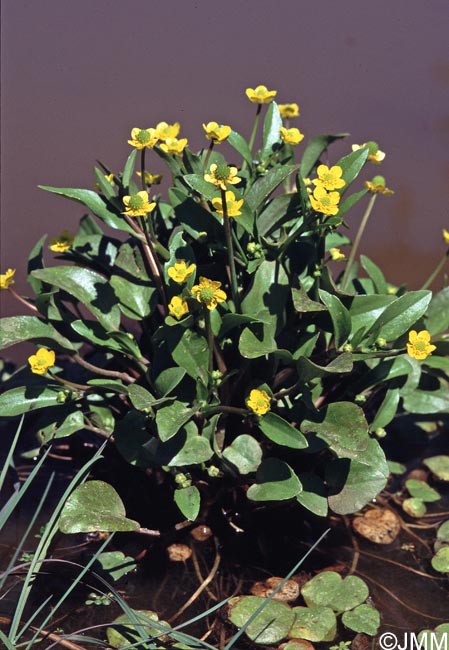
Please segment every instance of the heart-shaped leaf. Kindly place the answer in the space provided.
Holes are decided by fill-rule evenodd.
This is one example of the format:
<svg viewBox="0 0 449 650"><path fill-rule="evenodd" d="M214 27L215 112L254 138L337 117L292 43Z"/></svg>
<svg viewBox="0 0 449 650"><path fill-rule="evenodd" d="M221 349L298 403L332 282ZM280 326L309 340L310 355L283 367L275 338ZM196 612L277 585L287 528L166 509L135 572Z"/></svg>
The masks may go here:
<svg viewBox="0 0 449 650"><path fill-rule="evenodd" d="M249 618L263 605L263 609L248 626L245 631L246 635L253 641L260 644L276 644L286 637L293 623L295 616L293 610L287 605L277 601L255 596L244 596L231 599L229 602L230 608L229 617L232 623L240 628L245 625Z"/></svg>
<svg viewBox="0 0 449 650"><path fill-rule="evenodd" d="M342 621L345 627L353 631L371 636L376 636L380 623L380 616L378 611L374 608L366 604L362 604L351 611L344 612L342 616Z"/></svg>
<svg viewBox="0 0 449 650"><path fill-rule="evenodd" d="M246 434L242 434L236 438L229 446L224 449L223 453L223 457L237 468L240 473L244 475L256 471L260 464L262 459L262 451L258 442L251 436Z"/></svg>

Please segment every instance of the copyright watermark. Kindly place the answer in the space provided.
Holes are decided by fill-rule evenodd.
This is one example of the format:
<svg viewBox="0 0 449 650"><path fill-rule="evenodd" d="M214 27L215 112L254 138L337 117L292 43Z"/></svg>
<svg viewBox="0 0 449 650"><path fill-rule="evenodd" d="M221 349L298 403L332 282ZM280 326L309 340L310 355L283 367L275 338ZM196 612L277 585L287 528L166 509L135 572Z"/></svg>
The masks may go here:
<svg viewBox="0 0 449 650"><path fill-rule="evenodd" d="M379 638L378 643L381 650L449 650L449 633L438 634L430 631L423 634L406 633L399 635L389 632L383 633Z"/></svg>

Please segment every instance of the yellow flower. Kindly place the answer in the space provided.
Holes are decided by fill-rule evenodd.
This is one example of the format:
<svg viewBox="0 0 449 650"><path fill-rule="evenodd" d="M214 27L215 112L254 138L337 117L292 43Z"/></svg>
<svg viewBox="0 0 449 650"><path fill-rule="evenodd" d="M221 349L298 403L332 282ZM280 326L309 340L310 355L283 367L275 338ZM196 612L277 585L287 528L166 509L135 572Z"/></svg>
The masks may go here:
<svg viewBox="0 0 449 650"><path fill-rule="evenodd" d="M31 355L28 359L31 369L34 374L42 375L46 373L55 363L55 352L52 350L48 350L44 348L39 348L35 355Z"/></svg>
<svg viewBox="0 0 449 650"><path fill-rule="evenodd" d="M230 126L226 125L220 125L216 122L213 121L202 125L205 132L206 138L210 140L215 143L220 143L228 138L232 130Z"/></svg>
<svg viewBox="0 0 449 650"><path fill-rule="evenodd" d="M145 171L144 174L144 178L145 184L150 186L152 185L156 185L160 184L163 177L162 175L158 174L152 174L149 172ZM141 179L141 172L137 172L137 177L138 175Z"/></svg>
<svg viewBox="0 0 449 650"><path fill-rule="evenodd" d="M263 415L267 413L270 409L270 405L271 401L270 397L265 390L252 389L250 393L249 397L246 401L247 406L255 413L258 415Z"/></svg>
<svg viewBox="0 0 449 650"><path fill-rule="evenodd" d="M352 145L352 151L356 151L368 146L369 152L367 159L371 162L375 164L380 164L384 159L386 155L385 152L380 151L377 143L373 141L369 141L360 145L356 144Z"/></svg>
<svg viewBox="0 0 449 650"><path fill-rule="evenodd" d="M115 184L115 177L114 173L109 173L111 174L105 174L103 175L105 180L112 186L116 185ZM97 191L101 192L102 191L101 187L99 183L95 183L94 187Z"/></svg>
<svg viewBox="0 0 449 650"><path fill-rule="evenodd" d="M303 140L304 136L297 128L292 128L288 129L284 127L280 127L280 132L281 138L284 143L294 146L298 144Z"/></svg>
<svg viewBox="0 0 449 650"><path fill-rule="evenodd" d="M320 164L317 169L318 178L311 181L317 186L322 186L324 189L329 191L334 190L341 188L347 183L341 178L343 171L341 167L337 165L333 166L330 168L323 164Z"/></svg>
<svg viewBox="0 0 449 650"><path fill-rule="evenodd" d="M449 245L449 231L443 228L442 232L442 236L443 236L444 243Z"/></svg>
<svg viewBox="0 0 449 650"><path fill-rule="evenodd" d="M136 127L131 130L131 140L128 140L128 143L136 148L136 149L141 150L145 148L153 148L157 141L158 137L155 128L141 129Z"/></svg>
<svg viewBox="0 0 449 650"><path fill-rule="evenodd" d="M181 296L174 296L168 305L169 314L179 320L189 312L188 302Z"/></svg>
<svg viewBox="0 0 449 650"><path fill-rule="evenodd" d="M240 182L242 180L237 175L238 171L236 167L229 167L226 165L218 165L214 163L210 165L210 171L203 176L205 181L213 184L224 191L226 190L226 184L234 185Z"/></svg>
<svg viewBox="0 0 449 650"><path fill-rule="evenodd" d="M165 142L160 145L160 148L167 153L174 154L181 154L186 146L188 142L187 138L178 139L174 138L167 138Z"/></svg>
<svg viewBox="0 0 449 650"><path fill-rule="evenodd" d="M227 298L226 293L220 289L221 285L221 282L210 280L204 277L200 277L199 284L192 287L191 294L198 301L206 305L207 309L211 310L216 308L218 303L224 302Z"/></svg>
<svg viewBox="0 0 449 650"><path fill-rule="evenodd" d="M68 230L63 230L60 235L51 239L49 248L53 251L62 253L70 249L73 243L74 239L74 235Z"/></svg>
<svg viewBox="0 0 449 650"><path fill-rule="evenodd" d="M234 192L229 190L225 192L226 209L228 217L236 217L242 214L240 209L243 204L243 199L239 200L236 199ZM224 216L224 208L223 203L221 198L215 198L211 200L215 209L220 215Z"/></svg>
<svg viewBox="0 0 449 650"><path fill-rule="evenodd" d="M388 196L392 195L395 193L386 187L385 180L384 176L374 176L371 182L366 180L365 185L371 193L376 194L382 194Z"/></svg>
<svg viewBox="0 0 449 650"><path fill-rule="evenodd" d="M139 191L138 193L130 196L124 196L123 200L126 210L122 213L132 217L145 216L156 208L156 202L149 202L149 197L147 191Z"/></svg>
<svg viewBox="0 0 449 650"><path fill-rule="evenodd" d="M322 185L318 185L310 196L310 199L313 209L326 215L336 215L338 212L338 204L340 200L340 195L337 191L327 192Z"/></svg>
<svg viewBox="0 0 449 650"><path fill-rule="evenodd" d="M279 104L278 106L280 113L281 118L285 119L289 119L294 118L299 116L299 108L298 104L294 103L289 103L285 104Z"/></svg>
<svg viewBox="0 0 449 650"><path fill-rule="evenodd" d="M178 123L171 125L165 122L159 122L157 125L155 130L157 135L158 139L165 142L169 139L176 139L179 133L180 129L180 124Z"/></svg>
<svg viewBox="0 0 449 650"><path fill-rule="evenodd" d="M437 347L434 345L430 344L430 334L426 329L419 332L413 330L409 332L409 341L407 344L407 351L408 355L415 359L422 360L426 359Z"/></svg>
<svg viewBox="0 0 449 650"><path fill-rule="evenodd" d="M180 260L175 262L175 264L167 269L167 273L172 280L178 283L184 283L195 271L196 265L192 263L188 267L184 260Z"/></svg>
<svg viewBox="0 0 449 650"><path fill-rule="evenodd" d="M0 274L0 289L8 289L10 285L14 284L14 276L16 272L16 269L13 269L9 268L4 274Z"/></svg>
<svg viewBox="0 0 449 650"><path fill-rule="evenodd" d="M255 89L247 88L245 92L248 98L252 103L265 104L271 103L276 95L277 95L277 91L273 90L273 91L268 90L266 86L262 85L258 85Z"/></svg>
<svg viewBox="0 0 449 650"><path fill-rule="evenodd" d="M329 249L329 252L333 261L341 261L345 259L346 258L345 254L342 253L339 248L333 247Z"/></svg>

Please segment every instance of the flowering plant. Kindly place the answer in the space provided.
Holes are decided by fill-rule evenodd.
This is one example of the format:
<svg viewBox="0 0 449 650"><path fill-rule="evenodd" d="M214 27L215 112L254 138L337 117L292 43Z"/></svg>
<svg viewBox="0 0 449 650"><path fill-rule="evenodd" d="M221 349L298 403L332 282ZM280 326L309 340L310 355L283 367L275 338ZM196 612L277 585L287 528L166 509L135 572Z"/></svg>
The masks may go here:
<svg viewBox="0 0 449 650"><path fill-rule="evenodd" d="M7 381L0 399L0 416L13 417L33 410L35 417L31 423L43 444L84 429L112 440L126 461L148 472L162 472L184 517L195 521L203 503L209 502L208 487L218 481L242 492L252 503L291 500L318 515L355 512L383 490L390 472L379 440L398 412L430 418L449 409L448 366L449 288L433 296L426 286L416 292L390 286L376 264L363 255L356 261L360 239L376 200L388 193L383 176L363 184L357 178L370 159L378 165L385 156L373 142L355 146L329 166L322 161L331 144L345 135L319 136L303 142L304 135L288 122L299 115L298 104L276 105L276 93L261 85L245 93L258 109L249 141L230 127L213 121L202 124L208 147L196 154L189 149L187 138L179 138L180 125L162 122L149 129L133 128L128 142L132 149L122 172L95 168L98 190L44 187L49 192L77 201L88 210L75 234L49 240L61 263L55 266L44 263L45 236L37 243L28 260L29 281L35 297L21 297L12 289L14 270L9 268L1 277L1 286L33 312L1 320L1 349L29 340L37 345L36 354ZM173 176L165 197L152 193L151 186L162 179L146 169L146 155L163 161ZM369 198L354 244L344 233L348 211L354 213ZM256 152L253 145L263 114L262 145Z"/></svg>

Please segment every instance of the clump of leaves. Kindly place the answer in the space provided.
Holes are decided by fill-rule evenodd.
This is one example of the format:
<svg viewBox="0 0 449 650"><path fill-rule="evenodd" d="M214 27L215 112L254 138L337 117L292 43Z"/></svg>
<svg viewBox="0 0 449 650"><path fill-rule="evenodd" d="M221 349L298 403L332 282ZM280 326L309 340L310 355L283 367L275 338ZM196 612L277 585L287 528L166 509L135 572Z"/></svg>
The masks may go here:
<svg viewBox="0 0 449 650"><path fill-rule="evenodd" d="M27 341L38 346L28 365L9 376L0 400L0 416L13 417L33 411L32 423L42 445L85 429L101 437L110 437L126 461L142 469L161 468L171 486L175 503L186 518L195 520L200 510L201 490L220 481L244 492L253 503L290 500L318 515L357 512L384 488L389 471L379 438L399 410L418 414L448 411L446 330L449 324L449 289L433 294L427 289L413 291L389 286L379 266L363 255L357 264L359 235L352 246L345 233L347 213L355 215L368 198L359 232L361 236L378 196L390 193L382 176L362 185L358 176L373 157L382 158L375 143L353 148L329 167L322 162L331 144L347 134L317 136L303 145L300 130L288 128L272 93L262 94L247 94L259 106L250 141L227 125L203 125L211 146L195 154L179 136L179 125L158 124L154 129L133 128L129 142L133 149L121 172L95 168L96 189L42 187L49 192L76 201L88 210L75 233L51 238L50 249L58 254L58 265L47 263L45 235L30 252L27 277L35 296L22 298L13 291L14 270L2 274L0 284L32 312L1 320L1 349ZM120 505L110 501L102 487L105 502L94 521L76 522L67 510L61 529L71 532L106 522L107 529L134 530L138 524L126 519ZM172 177L164 195L151 192L161 178L148 172L146 154L164 162ZM264 103L266 107L259 151L253 145Z"/></svg>

